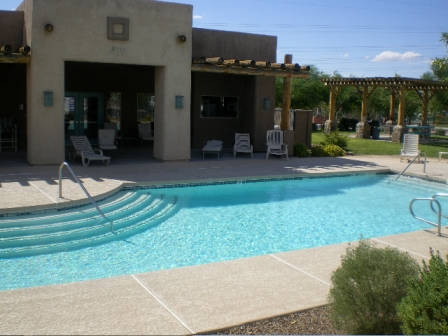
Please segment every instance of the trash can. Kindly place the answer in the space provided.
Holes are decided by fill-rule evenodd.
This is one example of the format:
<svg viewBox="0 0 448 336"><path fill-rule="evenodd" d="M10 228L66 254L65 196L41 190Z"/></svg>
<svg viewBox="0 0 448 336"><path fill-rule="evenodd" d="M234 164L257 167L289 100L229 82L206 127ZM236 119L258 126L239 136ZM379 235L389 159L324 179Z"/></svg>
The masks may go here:
<svg viewBox="0 0 448 336"><path fill-rule="evenodd" d="M373 139L378 140L380 137L380 129L376 127L375 127L371 130L372 138Z"/></svg>

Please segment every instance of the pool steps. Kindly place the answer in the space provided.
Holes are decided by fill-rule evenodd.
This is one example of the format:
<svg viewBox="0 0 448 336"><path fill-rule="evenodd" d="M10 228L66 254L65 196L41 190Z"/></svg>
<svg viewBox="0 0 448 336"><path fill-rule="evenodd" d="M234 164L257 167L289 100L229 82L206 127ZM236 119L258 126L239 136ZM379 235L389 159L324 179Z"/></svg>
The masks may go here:
<svg viewBox="0 0 448 336"><path fill-rule="evenodd" d="M149 194L129 193L121 198L100 206L106 216L107 220L98 215L96 209L90 210L79 209L55 215L51 214L37 218L25 218L25 216L0 222L0 258L9 258L64 251L96 245L131 236L151 226L174 210L177 201L176 197L153 196ZM112 220L114 231L110 231L110 224L108 220Z"/></svg>

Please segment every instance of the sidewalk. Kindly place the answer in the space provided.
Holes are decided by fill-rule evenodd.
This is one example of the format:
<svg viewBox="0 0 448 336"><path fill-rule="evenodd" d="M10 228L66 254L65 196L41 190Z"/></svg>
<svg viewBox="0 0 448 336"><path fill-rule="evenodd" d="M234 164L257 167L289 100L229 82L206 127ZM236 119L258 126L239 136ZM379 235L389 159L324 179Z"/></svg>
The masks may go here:
<svg viewBox="0 0 448 336"><path fill-rule="evenodd" d="M339 244L322 247L155 272L66 284L0 292L0 334L184 334L207 333L256 320L277 316L326 304L331 274L338 266L348 244ZM384 156L290 159L271 158L266 162L264 153L256 153L253 159L243 156L236 159L227 152L221 161L211 157L203 161L201 153L193 153L191 162L162 163L149 159L140 159L126 162L112 159L110 167L94 164L87 168L76 162L71 165L87 189L95 196L114 191L125 183L184 183L188 181L218 181L251 177L269 177L383 171L401 172L407 165L396 156ZM0 165L0 183L1 212L9 212L36 206L53 207L67 202L86 199L79 186L68 177L68 171L64 170L63 199L58 199L58 166L33 167L19 162ZM447 229L443 228L444 237L439 237L429 230L372 239L380 246L393 246L408 252L419 261L429 258L429 246L446 254L448 250ZM409 174L446 182L448 178L448 161L430 158L423 174L423 164L413 164L408 170Z"/></svg>

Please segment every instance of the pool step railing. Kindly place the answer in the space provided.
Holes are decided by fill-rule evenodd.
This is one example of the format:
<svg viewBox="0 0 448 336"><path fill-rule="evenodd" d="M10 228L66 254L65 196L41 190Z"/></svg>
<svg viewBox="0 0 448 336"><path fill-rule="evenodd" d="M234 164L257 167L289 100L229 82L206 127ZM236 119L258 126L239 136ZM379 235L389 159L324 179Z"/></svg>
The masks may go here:
<svg viewBox="0 0 448 336"><path fill-rule="evenodd" d="M95 201L88 192L67 162L62 162L59 168L59 197L62 198L62 170L64 166L67 167L67 168L72 175L75 180L84 192L90 201L94 206L100 215L100 216L104 218L104 220L110 224L110 229L112 233L113 231L113 225L114 225L112 220L106 218L106 217Z"/></svg>
<svg viewBox="0 0 448 336"><path fill-rule="evenodd" d="M438 235L441 236L442 218L448 219L448 216L442 213L442 207L440 203L436 198L443 197L448 197L448 194L442 193L437 193L431 197L425 198L414 198L411 202L409 206L410 211L413 217L430 225L434 226L438 228ZM418 216L414 213L413 207L414 203L420 201L425 201L429 202L430 207L433 212L437 215L437 223ZM437 207L437 209L434 208L434 203Z"/></svg>
<svg viewBox="0 0 448 336"><path fill-rule="evenodd" d="M420 152L413 160L409 162L409 163L401 173L397 176L395 180L398 180L405 172L415 161L415 160L420 159L422 153L423 155L424 153L424 167L423 172L426 173L426 164L427 160L426 157L426 153L424 152Z"/></svg>
<svg viewBox="0 0 448 336"><path fill-rule="evenodd" d="M147 200L145 206L136 208L128 208L126 213L121 211L122 216L114 219L114 232L110 232L102 217L97 215L95 224L93 226L91 221L86 221L86 226L73 229L65 229L49 233L42 233L23 235L19 234L7 237L0 238L0 258L9 258L65 251L87 247L109 242L131 236L140 232L159 222L157 221L168 215L174 209L177 202L177 198L172 198L166 199L163 196Z"/></svg>

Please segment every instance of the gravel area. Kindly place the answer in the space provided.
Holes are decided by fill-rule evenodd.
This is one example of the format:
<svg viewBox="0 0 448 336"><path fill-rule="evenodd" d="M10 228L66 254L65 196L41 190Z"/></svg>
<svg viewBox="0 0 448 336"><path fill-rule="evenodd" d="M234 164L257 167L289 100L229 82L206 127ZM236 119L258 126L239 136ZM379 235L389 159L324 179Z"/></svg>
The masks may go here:
<svg viewBox="0 0 448 336"><path fill-rule="evenodd" d="M221 335L292 335L296 334L307 335L322 335L347 334L337 330L333 327L329 317L329 310L328 306L323 306L300 312L294 313L284 316L257 321L246 325L234 327L230 329L221 331L214 334Z"/></svg>

